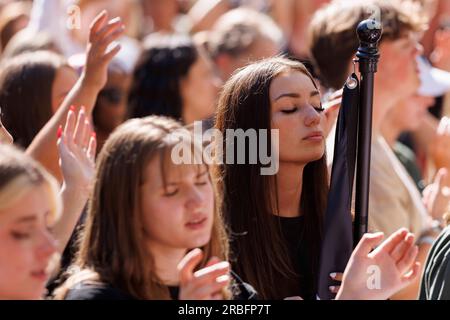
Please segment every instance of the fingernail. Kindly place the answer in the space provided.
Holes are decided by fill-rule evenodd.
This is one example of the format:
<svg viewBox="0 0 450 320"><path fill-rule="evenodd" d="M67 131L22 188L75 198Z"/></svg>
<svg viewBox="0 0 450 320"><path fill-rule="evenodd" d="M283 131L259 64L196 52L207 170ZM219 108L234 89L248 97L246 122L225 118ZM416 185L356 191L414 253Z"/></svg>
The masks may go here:
<svg viewBox="0 0 450 320"><path fill-rule="evenodd" d="M92 137L95 138L96 138L96 133L94 130L91 134Z"/></svg>
<svg viewBox="0 0 450 320"><path fill-rule="evenodd" d="M81 106L81 112L85 112L85 107L83 106Z"/></svg>
<svg viewBox="0 0 450 320"><path fill-rule="evenodd" d="M333 279L335 279L337 274L335 273L330 273L330 277Z"/></svg>
<svg viewBox="0 0 450 320"><path fill-rule="evenodd" d="M62 134L62 128L61 124L58 128L57 133L57 137L58 139L61 138Z"/></svg>
<svg viewBox="0 0 450 320"><path fill-rule="evenodd" d="M217 283L221 283L228 282L230 279L229 275L224 275L217 277L216 280Z"/></svg>
<svg viewBox="0 0 450 320"><path fill-rule="evenodd" d="M335 286L329 286L329 290L332 292L334 292L335 288Z"/></svg>

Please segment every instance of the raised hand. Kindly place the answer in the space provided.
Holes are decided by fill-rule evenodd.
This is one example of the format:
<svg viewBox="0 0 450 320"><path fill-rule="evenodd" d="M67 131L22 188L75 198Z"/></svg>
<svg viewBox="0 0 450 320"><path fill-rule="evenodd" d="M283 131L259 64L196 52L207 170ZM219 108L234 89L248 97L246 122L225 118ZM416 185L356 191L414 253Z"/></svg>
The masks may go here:
<svg viewBox="0 0 450 320"><path fill-rule="evenodd" d="M335 299L349 299L378 300L387 299L413 282L419 274L420 264L415 261L418 252L418 248L414 244L414 235L410 233L405 229L400 229L379 245L383 238L383 233L365 234L353 252L345 271L341 287Z"/></svg>
<svg viewBox="0 0 450 320"><path fill-rule="evenodd" d="M430 147L431 156L437 169L446 168L450 169L450 119L446 117L443 117L440 122L435 136L433 142Z"/></svg>
<svg viewBox="0 0 450 320"><path fill-rule="evenodd" d="M423 193L423 201L432 219L440 221L448 210L450 202L450 189L448 185L449 179L449 173L447 168L441 168L437 173L433 183L426 187Z"/></svg>
<svg viewBox="0 0 450 320"><path fill-rule="evenodd" d="M70 189L79 192L88 196L92 188L95 171L96 142L95 134L92 130L90 124L83 106L77 117L73 109L68 112L66 124L64 130L60 127L58 134L59 138L57 143L60 157L60 165L62 170L65 186Z"/></svg>
<svg viewBox="0 0 450 320"><path fill-rule="evenodd" d="M187 254L178 265L180 284L179 300L223 300L222 290L230 283L229 268L229 263L225 261L221 261L217 258L214 257L209 260L205 268L199 270L194 272L195 267L199 264L203 257L203 252L199 249L194 249Z"/></svg>
<svg viewBox="0 0 450 320"><path fill-rule="evenodd" d="M86 64L82 74L83 82L99 91L103 88L107 81L107 71L108 65L113 58L120 50L120 44L115 45L113 48L109 48L111 43L121 37L125 29L124 25L120 18L120 16L108 21L108 13L104 11L95 18L90 27L89 44L88 42L87 51Z"/></svg>

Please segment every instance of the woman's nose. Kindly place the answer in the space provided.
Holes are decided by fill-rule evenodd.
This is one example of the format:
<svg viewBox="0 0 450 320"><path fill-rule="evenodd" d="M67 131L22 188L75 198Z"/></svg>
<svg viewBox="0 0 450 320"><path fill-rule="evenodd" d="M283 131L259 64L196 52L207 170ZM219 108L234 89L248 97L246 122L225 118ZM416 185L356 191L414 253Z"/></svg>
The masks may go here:
<svg viewBox="0 0 450 320"><path fill-rule="evenodd" d="M42 234L42 238L40 243L38 247L38 255L40 258L47 259L56 252L57 247L57 243L55 239L51 233L49 232L45 232Z"/></svg>
<svg viewBox="0 0 450 320"><path fill-rule="evenodd" d="M305 125L309 127L317 125L320 123L321 117L319 113L311 106L311 107L307 109L304 121Z"/></svg>

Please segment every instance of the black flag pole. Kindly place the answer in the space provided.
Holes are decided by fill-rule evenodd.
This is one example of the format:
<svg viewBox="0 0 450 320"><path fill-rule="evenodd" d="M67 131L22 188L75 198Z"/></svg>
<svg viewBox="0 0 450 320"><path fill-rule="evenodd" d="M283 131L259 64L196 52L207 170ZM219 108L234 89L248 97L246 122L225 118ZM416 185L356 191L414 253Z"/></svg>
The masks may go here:
<svg viewBox="0 0 450 320"><path fill-rule="evenodd" d="M369 19L361 22L357 28L357 33L360 41L360 45L356 54L358 59L360 76L360 101L357 157L356 182L355 207L354 236L354 245L356 245L367 230L368 226L368 216L369 194L371 146L372 130L372 115L374 84L374 75L377 70L377 65L379 57L378 48L378 43L382 34L382 29L379 21Z"/></svg>

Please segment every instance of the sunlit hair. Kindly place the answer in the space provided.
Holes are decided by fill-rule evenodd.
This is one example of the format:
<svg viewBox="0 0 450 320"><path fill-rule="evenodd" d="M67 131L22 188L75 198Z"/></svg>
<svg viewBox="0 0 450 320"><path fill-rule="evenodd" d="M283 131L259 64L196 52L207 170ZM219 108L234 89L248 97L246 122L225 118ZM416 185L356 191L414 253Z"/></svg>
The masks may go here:
<svg viewBox="0 0 450 320"><path fill-rule="evenodd" d="M24 196L37 187L45 186L48 192L48 200L51 205L49 217L49 224L54 224L58 219L60 215L62 206L59 194L59 187L55 179L37 162L15 147L8 145L0 145L0 210L2 211L12 207Z"/></svg>
<svg viewBox="0 0 450 320"><path fill-rule="evenodd" d="M164 285L155 272L155 261L144 245L146 236L143 228L144 224L140 208L141 198L140 188L144 183L144 173L149 163L156 157L160 157L162 177L174 165L170 159L171 151L179 140L174 138L173 132L182 128L179 123L166 117L151 116L138 119L132 119L119 126L106 142L99 156L97 167L97 173L93 196L89 204L88 216L76 261L71 269L75 271L56 292L56 298L64 298L69 289L86 280L108 284L138 299L170 299L169 288ZM205 252L200 268L205 266L207 262L213 255L227 261L228 255L228 242L221 218L215 208L212 232L210 242L201 249ZM224 290L225 297L230 297L229 290ZM200 169L205 165L196 165Z"/></svg>

